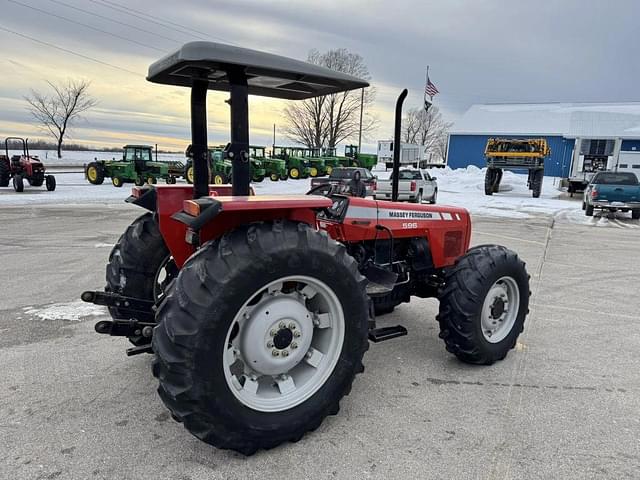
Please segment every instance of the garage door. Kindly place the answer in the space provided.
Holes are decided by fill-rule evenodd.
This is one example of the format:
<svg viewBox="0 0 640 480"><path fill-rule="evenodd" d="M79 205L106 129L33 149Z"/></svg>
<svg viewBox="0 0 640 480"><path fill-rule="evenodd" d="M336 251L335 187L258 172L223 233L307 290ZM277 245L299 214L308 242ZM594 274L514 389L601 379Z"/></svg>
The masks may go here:
<svg viewBox="0 0 640 480"><path fill-rule="evenodd" d="M620 152L618 166L618 171L627 171L634 172L640 179L640 152L626 152L622 151L624 152Z"/></svg>

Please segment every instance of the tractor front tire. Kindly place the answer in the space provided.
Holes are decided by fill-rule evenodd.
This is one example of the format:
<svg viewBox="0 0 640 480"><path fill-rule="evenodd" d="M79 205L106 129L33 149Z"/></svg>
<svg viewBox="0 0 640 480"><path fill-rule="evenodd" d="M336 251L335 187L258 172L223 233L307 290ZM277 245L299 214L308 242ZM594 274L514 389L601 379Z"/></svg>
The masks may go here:
<svg viewBox="0 0 640 480"><path fill-rule="evenodd" d="M544 174L544 170L536 170L532 176L532 184L531 182L532 196L534 198L539 198L541 193Z"/></svg>
<svg viewBox="0 0 640 480"><path fill-rule="evenodd" d="M253 178L252 177L252 181L256 183L260 183L264 181L264 175L259 175Z"/></svg>
<svg viewBox="0 0 640 480"><path fill-rule="evenodd" d="M112 182L113 186L118 187L118 188L122 187L124 183L121 177L117 176L113 176L115 177L112 177Z"/></svg>
<svg viewBox="0 0 640 480"><path fill-rule="evenodd" d="M503 170L501 169L496 169L495 172L495 177L493 183L493 193L499 193L499 189L500 185L503 175Z"/></svg>
<svg viewBox="0 0 640 480"><path fill-rule="evenodd" d="M520 260L516 253L504 247L495 245L484 245L469 250L464 256L460 257L452 268L445 272L445 285L440 295L440 304L438 318L440 329L440 336L446 344L446 349L466 363L489 365L505 358L510 349L515 347L517 338L523 329L529 302L529 279L524 262Z"/></svg>
<svg viewBox="0 0 640 480"><path fill-rule="evenodd" d="M23 192L24 190L24 181L21 175L18 174L13 177L13 187L16 192Z"/></svg>
<svg viewBox="0 0 640 480"><path fill-rule="evenodd" d="M487 168L485 176L485 180L484 189L485 195L487 195L491 196L494 192L493 186L496 174L494 169Z"/></svg>
<svg viewBox="0 0 640 480"><path fill-rule="evenodd" d="M290 169L288 173L288 177L292 178L292 179L296 180L300 178L300 172L298 168L293 167L293 168Z"/></svg>
<svg viewBox="0 0 640 480"><path fill-rule="evenodd" d="M185 174L185 178L188 184L193 184L194 172L193 166L190 166L186 169Z"/></svg>
<svg viewBox="0 0 640 480"><path fill-rule="evenodd" d="M228 183L228 179L226 175L223 173L218 173L213 176L213 183L217 185L225 184Z"/></svg>
<svg viewBox="0 0 640 480"><path fill-rule="evenodd" d="M368 347L367 335L370 318L370 302L365 289L366 280L358 272L357 264L344 247L322 232L302 223L276 221L244 225L205 245L188 259L157 312L158 325L153 334L154 363L153 374L159 381L159 395L176 420L181 422L194 436L214 446L250 455L260 449L269 449L287 441L296 442L307 432L316 429L326 416L338 414L340 398L349 393L356 374L363 371L362 358Z"/></svg>
<svg viewBox="0 0 640 480"><path fill-rule="evenodd" d="M56 180L54 176L52 175L46 175L45 180L46 191L54 191L56 188Z"/></svg>
<svg viewBox="0 0 640 480"><path fill-rule="evenodd" d="M11 177L11 173L8 161L0 160L0 187L5 187L9 186L10 181Z"/></svg>
<svg viewBox="0 0 640 480"><path fill-rule="evenodd" d="M92 184L97 185L101 185L104 181L105 176L104 175L104 171L101 165L96 162L92 162L87 165L86 174L87 180Z"/></svg>
<svg viewBox="0 0 640 480"><path fill-rule="evenodd" d="M272 182L275 182L279 180L279 177L277 173L271 173L269 177Z"/></svg>
<svg viewBox="0 0 640 480"><path fill-rule="evenodd" d="M170 282L178 273L159 229L156 217L150 212L137 218L126 230L121 236L111 251L106 269L106 291L137 298L159 302L164 294L166 288ZM130 315L125 311L112 307L108 309L113 319L127 319ZM138 320L144 322L155 322L154 312L142 312L135 315ZM149 338L135 336L129 339L135 345L149 344Z"/></svg>

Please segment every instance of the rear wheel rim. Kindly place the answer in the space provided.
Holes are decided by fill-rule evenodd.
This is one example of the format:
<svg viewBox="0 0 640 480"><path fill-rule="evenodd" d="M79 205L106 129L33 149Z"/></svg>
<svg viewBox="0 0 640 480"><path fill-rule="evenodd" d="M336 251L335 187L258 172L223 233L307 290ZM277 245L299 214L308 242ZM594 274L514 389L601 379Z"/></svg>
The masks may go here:
<svg viewBox="0 0 640 480"><path fill-rule="evenodd" d="M94 181L97 179L97 173L95 168L94 167L90 167L88 170L87 175L89 179L89 180Z"/></svg>
<svg viewBox="0 0 640 480"><path fill-rule="evenodd" d="M505 339L511 332L516 321L520 305L520 293L517 282L511 276L505 276L498 279L490 288L484 300L481 312L481 326L483 335L486 341L490 343L498 343Z"/></svg>
<svg viewBox="0 0 640 480"><path fill-rule="evenodd" d="M162 262L159 267L154 278L153 289L153 294L155 303L158 304L160 300L164 297L166 289L170 282L177 276L178 270L172 256L168 255Z"/></svg>
<svg viewBox="0 0 640 480"><path fill-rule="evenodd" d="M299 275L280 278L262 287L251 295L236 315L228 330L223 349L223 370L229 388L235 397L246 407L263 412L281 412L292 408L306 401L324 385L332 373L341 354L345 329L344 315L341 304L333 290L323 282L315 278Z"/></svg>

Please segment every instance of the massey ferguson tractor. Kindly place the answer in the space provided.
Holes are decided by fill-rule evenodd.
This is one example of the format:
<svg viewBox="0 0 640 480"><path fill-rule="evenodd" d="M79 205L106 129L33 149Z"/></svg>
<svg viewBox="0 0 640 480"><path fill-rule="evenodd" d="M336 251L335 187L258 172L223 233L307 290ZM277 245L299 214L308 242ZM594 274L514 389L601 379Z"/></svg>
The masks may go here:
<svg viewBox="0 0 640 480"><path fill-rule="evenodd" d="M28 139L24 139L19 137L9 137L5 139L5 155L0 155L0 187L8 187L11 180L15 192L23 192L25 179L32 187L39 187L45 184L47 191L53 191L56 187L56 181L54 176L45 174L46 170L44 165L37 156L31 156L29 152L28 143ZM16 141L22 143L22 155L15 155L11 156L9 152L9 141Z"/></svg>
<svg viewBox="0 0 640 480"><path fill-rule="evenodd" d="M301 438L305 433L316 429L328 415L337 415L341 398L349 393L355 376L364 370L362 360L371 343L381 342L407 334L404 326L377 326L375 316L415 297L439 299L438 324L447 350L466 363L488 365L505 358L523 329L529 301L529 279L524 264L513 251L493 244L469 248L472 227L469 213L463 208L362 199L345 194L255 196L250 189L248 95L297 100L368 87L366 81L318 66L262 52L208 42L192 42L150 66L147 79L152 82L191 88L191 121L194 185L149 185L135 188L127 201L148 210L128 227L109 255L105 291L85 291L82 300L108 306L113 320L97 322L97 333L125 336L134 344L127 354L154 352L153 373L159 382L158 393L173 417L198 438L214 446L247 454ZM206 96L209 89L230 92L231 141L225 152L233 166L233 185L208 185ZM396 105L395 136L399 140L404 89ZM398 183L393 184L393 199L397 199ZM396 153L394 168L398 172L399 160Z"/></svg>

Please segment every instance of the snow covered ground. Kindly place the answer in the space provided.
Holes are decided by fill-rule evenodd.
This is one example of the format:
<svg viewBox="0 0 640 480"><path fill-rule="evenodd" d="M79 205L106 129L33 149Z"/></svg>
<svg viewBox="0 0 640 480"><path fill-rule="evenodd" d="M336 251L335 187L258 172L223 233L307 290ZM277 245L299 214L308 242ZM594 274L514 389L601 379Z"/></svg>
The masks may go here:
<svg viewBox="0 0 640 480"><path fill-rule="evenodd" d="M474 215L519 218L523 219L538 216L552 216L559 221L588 225L624 228L640 228L639 222L630 220L630 213L624 214L609 215L602 217L586 217L581 209L581 194L571 198L564 192L558 189L559 179L545 176L541 198L533 199L526 185L526 176L506 171L502 181L500 192L491 196L484 195L484 170L471 166L465 169L452 170L448 168L430 170L431 175L437 177L439 190L438 203L464 207ZM43 187L37 188L26 187L24 193L16 194L11 187L0 189L0 208L4 205L42 204L106 204L111 205L120 203L129 195L132 184L127 184L122 188L114 188L107 178L104 184L99 186L89 184L81 173L60 173L56 175L58 186L54 192L47 192ZM257 194L303 194L310 189L310 179L272 182L268 180L253 185ZM80 154L75 158L79 165L91 160L90 155L96 152L69 152L73 154ZM375 171L379 178L383 178L390 173Z"/></svg>

